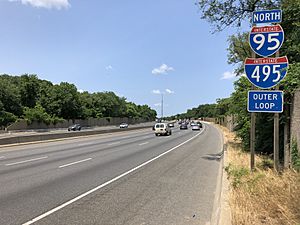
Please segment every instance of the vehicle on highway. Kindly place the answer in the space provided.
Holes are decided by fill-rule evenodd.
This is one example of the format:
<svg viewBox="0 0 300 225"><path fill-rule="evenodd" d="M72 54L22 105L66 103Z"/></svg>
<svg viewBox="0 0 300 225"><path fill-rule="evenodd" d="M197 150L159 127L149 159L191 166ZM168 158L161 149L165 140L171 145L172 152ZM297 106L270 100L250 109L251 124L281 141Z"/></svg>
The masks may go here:
<svg viewBox="0 0 300 225"><path fill-rule="evenodd" d="M202 123L198 121L197 123L201 129L203 127Z"/></svg>
<svg viewBox="0 0 300 225"><path fill-rule="evenodd" d="M180 126L180 130L187 129L188 129L188 125L186 123L182 123Z"/></svg>
<svg viewBox="0 0 300 225"><path fill-rule="evenodd" d="M171 128L175 127L174 126L174 123L170 123L167 125Z"/></svg>
<svg viewBox="0 0 300 225"><path fill-rule="evenodd" d="M128 128L128 124L126 123L121 123L120 126L120 128Z"/></svg>
<svg viewBox="0 0 300 225"><path fill-rule="evenodd" d="M168 123L156 123L155 126L155 134L156 136L161 135L170 135L172 134L172 130L171 129L168 125Z"/></svg>
<svg viewBox="0 0 300 225"><path fill-rule="evenodd" d="M68 127L68 131L78 131L76 130L80 131L81 129L81 125L79 124L74 124Z"/></svg>
<svg viewBox="0 0 300 225"><path fill-rule="evenodd" d="M199 125L195 123L192 127L192 130L200 130L200 126Z"/></svg>

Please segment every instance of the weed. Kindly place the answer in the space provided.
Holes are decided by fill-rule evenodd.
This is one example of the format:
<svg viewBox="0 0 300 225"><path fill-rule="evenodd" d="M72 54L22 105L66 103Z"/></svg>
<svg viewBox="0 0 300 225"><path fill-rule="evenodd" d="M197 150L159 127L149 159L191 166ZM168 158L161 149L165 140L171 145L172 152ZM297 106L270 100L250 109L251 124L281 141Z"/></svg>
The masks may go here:
<svg viewBox="0 0 300 225"><path fill-rule="evenodd" d="M297 142L295 138L292 139L291 150L292 166L293 168L299 172L300 172L300 158L298 150Z"/></svg>
<svg viewBox="0 0 300 225"><path fill-rule="evenodd" d="M255 171L250 172L250 154L242 151L237 139L235 139L235 135L224 128L222 128L228 148L227 149L227 158L228 164L225 168L231 185L229 196L229 200L232 216L232 225L300 225L300 173L290 170L285 171L280 174L271 170L273 163L269 158L255 155L255 160L257 167ZM293 165L295 169L299 162L298 149L293 145Z"/></svg>

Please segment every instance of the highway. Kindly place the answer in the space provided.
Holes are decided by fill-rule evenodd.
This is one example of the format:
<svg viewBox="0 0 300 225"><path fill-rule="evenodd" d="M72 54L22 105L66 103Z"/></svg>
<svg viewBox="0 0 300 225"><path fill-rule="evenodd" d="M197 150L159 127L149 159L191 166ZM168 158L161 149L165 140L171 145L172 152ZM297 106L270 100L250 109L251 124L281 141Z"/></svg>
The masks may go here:
<svg viewBox="0 0 300 225"><path fill-rule="evenodd" d="M106 225L131 224L209 224L212 215L217 182L220 178L219 170L222 165L220 154L222 150L222 136L218 129L209 124L204 124L202 131L180 130L175 126L172 136L164 136L156 137L151 129L144 129L119 133L105 134L51 142L0 148L0 224L6 225L15 224L101 224Z"/></svg>

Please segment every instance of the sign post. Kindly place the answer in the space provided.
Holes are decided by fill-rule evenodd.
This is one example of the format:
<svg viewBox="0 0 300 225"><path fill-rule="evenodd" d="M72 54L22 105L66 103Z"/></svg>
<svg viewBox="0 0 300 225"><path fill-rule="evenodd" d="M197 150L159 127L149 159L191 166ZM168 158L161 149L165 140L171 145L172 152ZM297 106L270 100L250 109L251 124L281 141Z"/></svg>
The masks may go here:
<svg viewBox="0 0 300 225"><path fill-rule="evenodd" d="M275 9L277 10L266 10L253 12L252 17L253 26L249 35L249 43L252 50L252 58L247 58L245 61L245 72L248 79L252 84L252 88L257 87L261 89L269 89L275 87L275 91L259 90L252 90L248 92L248 104L247 109L251 114L250 148L251 156L250 166L252 171L254 169L255 139L255 113L259 112L264 113L274 113L274 167L278 172L279 166L279 113L283 113L283 92L279 90L278 83L282 81L286 75L288 66L288 60L286 56L282 57L279 57L279 51L284 41L284 31L280 25L256 26L256 24L275 23L280 23L282 19L282 10ZM276 58L267 58L267 57L276 53ZM256 58L256 54L263 57L265 58Z"/></svg>

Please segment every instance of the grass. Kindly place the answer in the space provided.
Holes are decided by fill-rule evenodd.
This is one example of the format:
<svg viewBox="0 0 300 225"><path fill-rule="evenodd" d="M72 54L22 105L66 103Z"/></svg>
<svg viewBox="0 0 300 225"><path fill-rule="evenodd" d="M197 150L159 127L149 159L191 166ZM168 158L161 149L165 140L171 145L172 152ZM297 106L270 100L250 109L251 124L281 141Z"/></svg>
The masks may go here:
<svg viewBox="0 0 300 225"><path fill-rule="evenodd" d="M258 225L262 224L267 225L300 225L300 174L293 170L289 170L279 174L271 170L273 162L265 156L256 156L255 160L256 164L256 170L252 172L249 170L250 166L250 157L249 153L241 151L241 142L235 137L234 133L229 132L227 129L222 127L224 134L225 143L227 144L227 161L225 169L227 173L230 183L229 204L231 209L233 225Z"/></svg>

